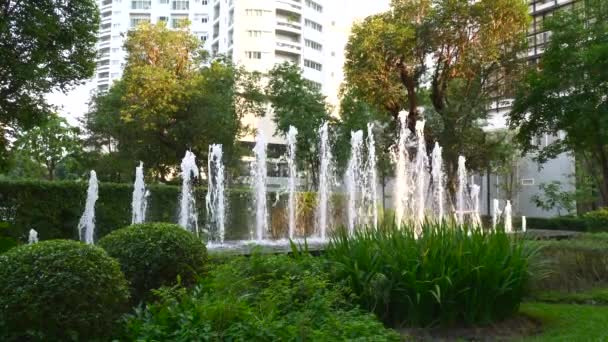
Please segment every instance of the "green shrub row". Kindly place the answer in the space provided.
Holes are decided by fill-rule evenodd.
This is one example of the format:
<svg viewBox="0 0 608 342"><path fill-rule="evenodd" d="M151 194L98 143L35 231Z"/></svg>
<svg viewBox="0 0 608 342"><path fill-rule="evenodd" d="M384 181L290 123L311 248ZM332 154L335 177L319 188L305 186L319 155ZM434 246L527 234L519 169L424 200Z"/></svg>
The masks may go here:
<svg viewBox="0 0 608 342"><path fill-rule="evenodd" d="M473 231L446 223L438 225L425 223L420 237L414 235L412 227L397 227L389 221L383 224L379 230L361 230L350 236L345 232L341 232L332 239L325 253L330 261L336 265L335 281L344 280L358 298L361 306L377 314L388 326L412 325L417 326L467 324L471 325L488 323L506 318L517 312L528 283L530 258L533 252L517 240L501 231L484 233L477 230Z"/></svg>
<svg viewBox="0 0 608 342"><path fill-rule="evenodd" d="M563 217L543 218L536 218L532 217L526 218L527 222L527 228L530 229L555 230L576 231L584 232L588 230L588 222L584 218L580 217L561 216Z"/></svg>
<svg viewBox="0 0 608 342"><path fill-rule="evenodd" d="M537 293L548 291L560 291L573 292L608 285L608 233L595 233L593 234L583 234L572 239L564 240L530 241L529 244L540 249L536 257L538 262L542 264L542 272L538 272L533 280L532 290Z"/></svg>
<svg viewBox="0 0 608 342"><path fill-rule="evenodd" d="M9 226L0 230L0 235L24 242L28 239L29 229L36 229L41 240L58 239L78 239L77 225L85 206L87 182L10 181L0 179L0 221ZM99 183L99 198L96 204L96 239L100 239L111 231L129 225L131 221L132 186L127 184ZM151 185L147 214L147 222L177 222L179 187L164 185ZM226 239L240 239L249 236L248 224L249 216L249 193L236 191L229 194L228 204L230 212ZM205 220L205 188L197 188L196 195L199 218L199 222L204 228Z"/></svg>

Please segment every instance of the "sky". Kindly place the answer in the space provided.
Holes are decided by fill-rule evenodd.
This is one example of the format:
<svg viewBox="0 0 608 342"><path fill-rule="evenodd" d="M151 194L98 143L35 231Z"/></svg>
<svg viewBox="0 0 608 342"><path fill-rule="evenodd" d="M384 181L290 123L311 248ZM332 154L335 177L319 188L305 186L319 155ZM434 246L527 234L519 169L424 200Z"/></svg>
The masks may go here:
<svg viewBox="0 0 608 342"><path fill-rule="evenodd" d="M75 125L79 124L78 119L82 117L87 110L91 95L91 92L95 85L90 81L82 85L78 86L74 89L66 94L59 92L55 92L47 95L47 101L51 104L59 107L59 114L67 119L70 124ZM390 0L345 0L349 5L345 7L345 15L353 18L356 20L388 9Z"/></svg>

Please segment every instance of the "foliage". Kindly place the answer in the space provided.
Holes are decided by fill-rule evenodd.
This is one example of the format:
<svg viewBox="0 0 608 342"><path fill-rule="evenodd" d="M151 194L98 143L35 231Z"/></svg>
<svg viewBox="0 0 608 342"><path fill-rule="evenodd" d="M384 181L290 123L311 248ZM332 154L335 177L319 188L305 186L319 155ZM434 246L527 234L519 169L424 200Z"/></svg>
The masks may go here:
<svg viewBox="0 0 608 342"><path fill-rule="evenodd" d="M579 231L587 231L587 222L583 218L574 216L562 216L558 217L547 218L529 217L526 218L527 224L528 229L551 230Z"/></svg>
<svg viewBox="0 0 608 342"><path fill-rule="evenodd" d="M222 144L226 163L231 166L235 164L239 155L237 139L247 131L242 122L246 113L262 114L262 95L258 87L260 74L246 72L243 68L234 66L230 61L222 59L209 60L198 38L184 29L170 30L162 22L156 25L143 24L130 31L125 43L127 58L123 78L115 83L107 94L98 94L93 100L93 105L84 122L91 135L91 144L99 148L105 147L120 160L142 161L155 178L164 180L173 172L187 149L198 155L200 165L206 165L209 144Z"/></svg>
<svg viewBox="0 0 608 342"><path fill-rule="evenodd" d="M546 211L557 210L558 216L562 216L562 212L569 214L575 210L575 193L567 191L562 191L562 183L559 181L553 181L550 183L543 183L539 184L539 191L542 192L542 197L537 193L531 197L532 202L538 207Z"/></svg>
<svg viewBox="0 0 608 342"><path fill-rule="evenodd" d="M13 149L19 154L30 158L36 162L45 166L47 173L47 179L53 180L58 166L70 156L79 153L82 147L78 136L79 132L78 128L70 126L65 119L56 116L52 116L42 125L31 129L21 134L15 142Z"/></svg>
<svg viewBox="0 0 608 342"><path fill-rule="evenodd" d="M535 278L531 287L535 293L547 291L577 291L602 286L608 283L608 238L602 235L592 234L569 240L549 241L537 242L536 244L542 246L537 258L546 265L547 273L541 277Z"/></svg>
<svg viewBox="0 0 608 342"><path fill-rule="evenodd" d="M498 130L488 133L488 150L489 154L485 157L489 159L489 169L494 175L504 178L500 185L501 189L505 192L505 199L513 201L514 196L517 194L519 188L518 169L518 165L521 155L521 151L512 133L507 130Z"/></svg>
<svg viewBox="0 0 608 342"><path fill-rule="evenodd" d="M485 135L480 125L487 117L487 106L491 99L508 94L512 83L517 80L522 60L515 57L524 47L526 30L529 22L527 2L522 0L449 1L445 0L392 0L390 11L366 18L362 23L354 25L346 50L345 77L348 85L358 89L364 100L382 112L389 112L397 127L399 112L404 108L409 114L409 129L414 132L415 121L422 118L422 108L424 108L424 118L429 120L426 134L429 144L437 140L443 146L449 189L454 193L458 154L466 155L469 168L476 170L486 162L482 151L485 144Z"/></svg>
<svg viewBox="0 0 608 342"><path fill-rule="evenodd" d="M319 165L318 149L319 143L319 136L318 131L322 124L330 119L324 97L319 89L310 81L303 77L301 69L297 65L286 62L276 65L269 73L269 80L265 90L274 111L273 120L276 125L276 133L286 138L290 126L294 126L298 130L297 141L297 156L299 163L303 168L311 173L311 179L316 182Z"/></svg>
<svg viewBox="0 0 608 342"><path fill-rule="evenodd" d="M387 330L369 314L364 313L347 302L345 289L330 283L327 275L323 270L327 267L320 258L314 258L304 252L293 258L282 256L264 256L255 254L249 258L238 257L216 267L193 292L166 289L157 292L162 299L157 303L148 305L127 320L127 340L157 340L188 341L195 340L280 341L306 340L317 341L338 340L367 341L395 341L399 338L394 332Z"/></svg>
<svg viewBox="0 0 608 342"><path fill-rule="evenodd" d="M362 306L375 313L388 325L399 327L403 325L418 326L489 323L509 317L516 313L525 292L529 274L530 258L534 251L502 232L483 232L446 223L440 224L424 224L422 235L416 238L410 226L404 226L400 229L386 220L378 230L360 230L350 237L344 230L337 234L330 243L326 252L328 259L336 264L335 278L345 280L347 286L357 295Z"/></svg>
<svg viewBox="0 0 608 342"><path fill-rule="evenodd" d="M121 269L130 283L132 298L135 302L149 298L149 291L164 286L172 286L179 282L184 285L190 285L195 283L196 278L202 274L206 265L207 254L205 244L196 236L177 225L164 223L149 223L134 225L114 231L97 242L108 254L119 261Z"/></svg>
<svg viewBox="0 0 608 342"><path fill-rule="evenodd" d="M510 126L519 128L518 138L527 151L539 151L538 157L541 161L553 158L563 152L572 151L577 153L577 159L581 158L595 165L600 170L593 172L601 196L602 205L608 204L608 123L608 103L605 96L608 79L608 7L603 0L586 0L578 3L574 10L558 12L550 19L543 22L543 29L551 31L552 35L541 60L540 68L530 70L524 83L518 91L510 118ZM557 135L561 132L565 132L565 136L544 147L536 144L534 138L546 134Z"/></svg>
<svg viewBox="0 0 608 342"><path fill-rule="evenodd" d="M43 96L55 90L65 91L74 85L92 76L95 68L96 46L96 35L99 24L99 15L95 0L74 0L68 1L48 0L38 1L1 1L0 6L0 70L0 151L0 157L8 146L5 135L13 133L41 122L51 111Z"/></svg>
<svg viewBox="0 0 608 342"><path fill-rule="evenodd" d="M22 246L11 250L0 256L0 336L3 341L46 340L96 340L110 337L117 319L127 307L128 293L127 284L117 262L108 256L101 248L71 241L56 240Z"/></svg>
<svg viewBox="0 0 608 342"><path fill-rule="evenodd" d="M585 213L583 216L586 222L589 231L608 231L608 208L602 208L597 210Z"/></svg>
<svg viewBox="0 0 608 342"><path fill-rule="evenodd" d="M29 230L34 229L38 231L41 240L56 239L78 239L77 226L85 206L87 182L56 181L52 182L42 181L22 181L0 180L0 221L7 222L9 226L6 230L6 236L26 242ZM100 183L95 219L96 224L95 239L101 238L112 231L131 224L131 206L133 187L127 184ZM180 188L176 186L158 185L147 185L150 195L148 201L147 220L151 222L176 222ZM226 239L243 239L249 237L248 213L249 193L231 190L226 196L228 205L235 214L229 216L226 225ZM204 204L202 200L197 202L198 221L202 224L206 222ZM197 188L195 194L196 198L205 198L205 188Z"/></svg>

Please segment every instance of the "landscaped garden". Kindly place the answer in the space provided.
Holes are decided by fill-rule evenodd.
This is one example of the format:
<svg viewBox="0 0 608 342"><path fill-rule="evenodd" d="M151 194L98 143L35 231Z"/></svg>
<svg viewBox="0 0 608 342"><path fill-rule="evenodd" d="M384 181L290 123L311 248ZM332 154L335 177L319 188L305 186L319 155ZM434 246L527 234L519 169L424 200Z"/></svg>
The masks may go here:
<svg viewBox="0 0 608 342"><path fill-rule="evenodd" d="M487 339L501 339L517 341L599 341L608 337L602 325L608 310L608 236L604 233L582 234L570 240L528 241L524 235L515 235L447 223L423 225L421 236L416 237L411 225L398 227L388 218L376 229L360 229L351 236L346 230L337 230L323 252L311 253L305 244L292 243L290 254L267 254L262 248L247 256L229 256L218 253L209 254L203 242L179 226L159 223L135 225L114 231L100 239L97 246L66 240L51 240L12 248L0 255L0 337L4 341L38 340L133 340L182 341L231 340L255 341L296 340L352 340L369 341Z"/></svg>

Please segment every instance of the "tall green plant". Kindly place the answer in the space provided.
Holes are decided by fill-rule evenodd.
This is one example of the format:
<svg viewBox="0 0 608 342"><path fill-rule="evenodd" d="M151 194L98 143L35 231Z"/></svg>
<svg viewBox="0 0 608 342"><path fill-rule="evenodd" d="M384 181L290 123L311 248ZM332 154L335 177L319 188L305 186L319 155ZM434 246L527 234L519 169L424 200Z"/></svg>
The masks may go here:
<svg viewBox="0 0 608 342"><path fill-rule="evenodd" d="M375 313L389 326L421 326L488 323L509 317L516 312L525 293L531 251L503 232L483 232L446 223L440 224L425 224L422 228L422 235L416 238L411 227L407 226L399 228L391 222L384 222L378 230L361 230L350 236L344 231L337 232L328 247L327 256L336 266L334 276L338 279L343 279L358 297L361 305Z"/></svg>

